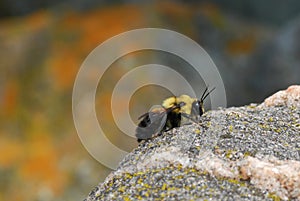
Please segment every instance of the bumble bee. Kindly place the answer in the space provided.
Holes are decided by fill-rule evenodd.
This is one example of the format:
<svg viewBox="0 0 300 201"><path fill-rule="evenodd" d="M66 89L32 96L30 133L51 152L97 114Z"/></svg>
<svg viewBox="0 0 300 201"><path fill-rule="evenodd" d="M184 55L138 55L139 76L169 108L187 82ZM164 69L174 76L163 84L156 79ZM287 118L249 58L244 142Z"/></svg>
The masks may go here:
<svg viewBox="0 0 300 201"><path fill-rule="evenodd" d="M207 86L200 100L191 97L187 95L182 95L177 97L175 96L170 97L164 100L161 106L153 109L151 111L142 115L137 119L141 119L136 129L136 133L137 141L139 142L150 139L155 136L159 135L163 132L182 125L187 124L191 120L195 122L199 122L200 118L204 112L204 108L203 103L205 99L215 88L214 88L209 91Z"/></svg>

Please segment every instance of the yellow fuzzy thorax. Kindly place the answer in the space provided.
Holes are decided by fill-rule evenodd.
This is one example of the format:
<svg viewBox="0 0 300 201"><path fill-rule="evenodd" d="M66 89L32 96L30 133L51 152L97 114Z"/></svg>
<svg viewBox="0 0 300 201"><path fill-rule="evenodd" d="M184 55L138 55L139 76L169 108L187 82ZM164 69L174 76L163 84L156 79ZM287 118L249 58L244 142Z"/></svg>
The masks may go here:
<svg viewBox="0 0 300 201"><path fill-rule="evenodd" d="M181 103L179 102L183 102L186 104L180 108L174 110L174 112L179 112L179 111L183 113L190 114L192 105L193 102L197 100L197 99L191 97L187 95L182 95L178 97L173 96L168 98L164 100L162 106L167 109L168 108L173 107L175 105Z"/></svg>

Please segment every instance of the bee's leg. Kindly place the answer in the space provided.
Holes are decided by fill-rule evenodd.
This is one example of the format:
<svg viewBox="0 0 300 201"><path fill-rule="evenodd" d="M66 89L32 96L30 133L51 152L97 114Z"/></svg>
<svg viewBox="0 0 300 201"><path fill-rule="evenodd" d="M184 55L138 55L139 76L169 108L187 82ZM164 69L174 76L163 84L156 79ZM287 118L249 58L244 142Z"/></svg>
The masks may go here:
<svg viewBox="0 0 300 201"><path fill-rule="evenodd" d="M192 147L194 144L196 139L196 135L194 135L193 141L192 141L188 150L191 151Z"/></svg>
<svg viewBox="0 0 300 201"><path fill-rule="evenodd" d="M149 141L151 138L147 138L149 139L137 139L137 141L138 143L145 142Z"/></svg>
<svg viewBox="0 0 300 201"><path fill-rule="evenodd" d="M181 113L182 116L194 122L195 123L200 123L198 122L189 115L185 113Z"/></svg>
<svg viewBox="0 0 300 201"><path fill-rule="evenodd" d="M167 132L171 130L172 129L174 128L169 128L167 129L163 132Z"/></svg>

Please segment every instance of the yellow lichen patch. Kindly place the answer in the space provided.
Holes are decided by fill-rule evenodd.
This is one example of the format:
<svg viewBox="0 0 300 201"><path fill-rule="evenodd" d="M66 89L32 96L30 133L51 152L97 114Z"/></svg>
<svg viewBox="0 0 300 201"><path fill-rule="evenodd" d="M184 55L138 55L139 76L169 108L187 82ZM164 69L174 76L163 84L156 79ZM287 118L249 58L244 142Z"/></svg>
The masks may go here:
<svg viewBox="0 0 300 201"><path fill-rule="evenodd" d="M282 129L280 128L274 128L273 130L277 133L283 132L282 131Z"/></svg>
<svg viewBox="0 0 300 201"><path fill-rule="evenodd" d="M245 152L244 155L244 157L252 156L253 155L249 152Z"/></svg>
<svg viewBox="0 0 300 201"><path fill-rule="evenodd" d="M278 196L274 193L270 193L268 194L268 198L274 199L272 200L274 201L280 201L281 200L279 196Z"/></svg>
<svg viewBox="0 0 300 201"><path fill-rule="evenodd" d="M131 198L129 196L125 196L124 199L124 201L131 201Z"/></svg>
<svg viewBox="0 0 300 201"><path fill-rule="evenodd" d="M245 183L240 181L236 179L228 179L227 181L234 184L242 186L245 186Z"/></svg>
<svg viewBox="0 0 300 201"><path fill-rule="evenodd" d="M229 125L228 129L229 127L229 132L232 132L233 131L233 127L234 126L230 125Z"/></svg>
<svg viewBox="0 0 300 201"><path fill-rule="evenodd" d="M167 184L165 183L164 182L161 188L162 190L166 190L167 188Z"/></svg>
<svg viewBox="0 0 300 201"><path fill-rule="evenodd" d="M229 158L227 159L231 158L236 151L232 150L227 150L226 152L226 156L225 154L226 158Z"/></svg>
<svg viewBox="0 0 300 201"><path fill-rule="evenodd" d="M118 188L118 191L122 193L124 193L126 188L125 186L120 186L122 187Z"/></svg>

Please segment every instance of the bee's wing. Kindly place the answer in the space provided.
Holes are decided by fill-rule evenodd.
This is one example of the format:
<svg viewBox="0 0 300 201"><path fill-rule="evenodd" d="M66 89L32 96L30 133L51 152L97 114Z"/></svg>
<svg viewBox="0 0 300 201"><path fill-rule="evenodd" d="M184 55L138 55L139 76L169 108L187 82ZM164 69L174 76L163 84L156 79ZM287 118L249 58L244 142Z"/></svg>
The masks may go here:
<svg viewBox="0 0 300 201"><path fill-rule="evenodd" d="M139 120L146 117L148 114L149 116L149 112L148 112L144 114L139 117L138 116L138 120Z"/></svg>
<svg viewBox="0 0 300 201"><path fill-rule="evenodd" d="M138 140L139 141L140 141L144 139L148 139L152 137L153 135L157 134L164 128L166 121L167 117L167 113L165 109L163 108L156 108L156 109L147 113L144 114L139 118L143 118L136 129L136 136Z"/></svg>

